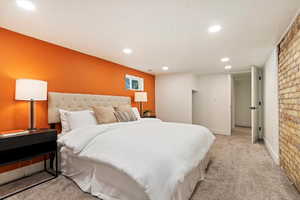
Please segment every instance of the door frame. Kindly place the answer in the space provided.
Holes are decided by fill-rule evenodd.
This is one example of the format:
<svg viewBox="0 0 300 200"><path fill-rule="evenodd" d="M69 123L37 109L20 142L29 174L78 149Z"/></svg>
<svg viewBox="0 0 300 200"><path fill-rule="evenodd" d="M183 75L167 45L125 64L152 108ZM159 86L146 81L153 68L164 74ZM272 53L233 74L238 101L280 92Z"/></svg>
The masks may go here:
<svg viewBox="0 0 300 200"><path fill-rule="evenodd" d="M231 116L230 116L231 118L231 134L232 136L232 132L235 127L235 94L236 96L235 92L234 77L232 76L239 74L249 74L252 72L248 70L247 71L235 72L230 73L231 83L231 93L230 98L231 96L231 102L230 100L231 104L230 108L231 110L230 109Z"/></svg>
<svg viewBox="0 0 300 200"><path fill-rule="evenodd" d="M255 66L252 66L251 69L251 124L252 128L251 132L252 136L252 142L253 144L257 142L262 139L263 139L263 83L263 70Z"/></svg>

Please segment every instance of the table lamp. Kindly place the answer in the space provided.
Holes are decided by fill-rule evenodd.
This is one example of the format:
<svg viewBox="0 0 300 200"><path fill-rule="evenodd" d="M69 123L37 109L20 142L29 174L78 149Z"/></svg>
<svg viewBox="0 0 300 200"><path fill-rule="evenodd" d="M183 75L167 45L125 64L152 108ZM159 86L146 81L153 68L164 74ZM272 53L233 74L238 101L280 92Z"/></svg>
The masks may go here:
<svg viewBox="0 0 300 200"><path fill-rule="evenodd" d="M30 121L29 122L29 126L28 130L36 130L35 123L35 101L46 101L47 99L47 82L45 81L36 80L28 79L18 79L17 78L16 83L15 100L20 100L29 101L30 109L29 117Z"/></svg>
<svg viewBox="0 0 300 200"><path fill-rule="evenodd" d="M143 108L142 104L143 102L147 102L147 92L135 92L135 102L139 102L140 106L140 115L143 116Z"/></svg>

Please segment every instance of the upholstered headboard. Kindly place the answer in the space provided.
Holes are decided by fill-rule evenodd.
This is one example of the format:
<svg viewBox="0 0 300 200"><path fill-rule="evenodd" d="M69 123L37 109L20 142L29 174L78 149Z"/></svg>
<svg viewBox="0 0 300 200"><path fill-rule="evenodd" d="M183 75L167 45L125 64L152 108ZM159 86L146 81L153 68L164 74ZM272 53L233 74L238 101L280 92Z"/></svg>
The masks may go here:
<svg viewBox="0 0 300 200"><path fill-rule="evenodd" d="M51 124L58 123L60 122L59 109L62 109L74 111L78 110L91 109L91 106L110 106L108 105L116 106L120 105L131 104L131 98L129 97L115 96L101 95L79 94L65 93L49 92L48 95L48 123Z"/></svg>

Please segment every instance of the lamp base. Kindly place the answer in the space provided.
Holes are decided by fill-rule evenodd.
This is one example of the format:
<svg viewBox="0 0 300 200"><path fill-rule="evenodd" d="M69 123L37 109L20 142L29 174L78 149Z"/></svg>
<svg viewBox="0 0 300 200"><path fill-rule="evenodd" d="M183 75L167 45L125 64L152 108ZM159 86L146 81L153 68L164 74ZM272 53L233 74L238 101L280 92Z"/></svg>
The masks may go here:
<svg viewBox="0 0 300 200"><path fill-rule="evenodd" d="M29 128L26 130L31 131L36 131L38 129L36 128Z"/></svg>
<svg viewBox="0 0 300 200"><path fill-rule="evenodd" d="M140 104L140 116L143 117L143 106L141 101Z"/></svg>
<svg viewBox="0 0 300 200"><path fill-rule="evenodd" d="M26 130L32 131L36 130L35 123L35 104L34 100L30 100L29 105L30 105L29 120L29 128Z"/></svg>

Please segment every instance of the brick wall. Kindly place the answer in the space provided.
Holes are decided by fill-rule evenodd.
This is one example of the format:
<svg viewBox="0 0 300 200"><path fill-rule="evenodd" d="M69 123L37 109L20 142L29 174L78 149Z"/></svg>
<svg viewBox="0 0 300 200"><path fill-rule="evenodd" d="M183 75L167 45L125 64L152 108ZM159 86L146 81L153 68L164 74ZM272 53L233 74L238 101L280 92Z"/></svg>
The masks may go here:
<svg viewBox="0 0 300 200"><path fill-rule="evenodd" d="M279 88L279 98L280 120L279 124L280 136L280 164L292 182L294 183L300 192L300 14L294 23L279 45L279 68L278 72Z"/></svg>

